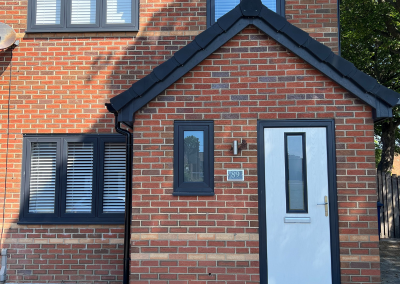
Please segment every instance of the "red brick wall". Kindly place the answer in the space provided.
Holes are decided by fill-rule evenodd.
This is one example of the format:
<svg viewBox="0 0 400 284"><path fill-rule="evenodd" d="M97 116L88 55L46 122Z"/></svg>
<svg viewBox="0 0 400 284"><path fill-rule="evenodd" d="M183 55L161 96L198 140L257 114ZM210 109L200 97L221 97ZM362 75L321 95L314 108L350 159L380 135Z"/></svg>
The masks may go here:
<svg viewBox="0 0 400 284"><path fill-rule="evenodd" d="M122 226L110 225L17 225L21 182L22 133L114 133L113 116L106 111L104 103L170 57L177 50L191 41L201 31L205 29L205 0L188 2L182 1L140 1L140 32L52 33L25 34L28 1L0 1L0 21L13 26L21 43L13 52L11 65L11 51L0 52L0 217L3 233L0 237L1 247L9 249L8 282L43 282L77 281L81 283L120 283L122 271ZM223 149L216 148L216 195L212 201L208 198L175 202L170 194L172 173L170 168L160 169L171 165L172 114L163 122L170 125L155 125L143 130L143 138L160 145L158 151L150 150L154 156L140 158L135 156L135 171L145 171L141 180L135 175L135 185L132 245L132 254L144 253L147 260L137 257L132 263L132 279L165 274L166 269L173 275L187 271L188 278L216 277L222 281L224 277L256 281L258 276L257 201L255 131L256 111L260 119L293 115L300 106L299 116L308 117L307 111L317 117L325 111L333 118L334 105L322 106L323 110L301 105L281 106L289 89L296 87L297 82L278 82L269 82L268 89L276 85L283 93L276 97L265 94L236 94L248 96L248 106L230 106L225 93L219 100L226 102L218 108L220 112L206 113L215 101L201 102L203 110L197 114L199 101L181 102L177 100L168 103L168 107L193 108L193 113L179 114L175 116L196 120L201 116L208 119L222 119L216 126L216 141ZM334 49L337 38L334 24L335 2L302 0L300 9L294 1L286 1L286 12L288 19ZM240 156L226 162L228 138L225 133L243 134L249 142L249 149ZM222 178L226 167L238 165L246 163L248 180L244 183L227 184ZM175 86L191 85L195 93L198 84L210 88L210 84L227 83L230 78L212 77L210 82L191 82L189 78ZM147 114L146 110L137 117L162 117L167 114ZM216 98L214 88L207 96L207 90L202 91L203 98ZM298 74L277 70L275 76L290 76ZM150 204L157 204L152 198L167 198L155 207L145 207ZM320 16L318 10L330 6L331 12ZM367 124L371 126L369 109L365 108ZM167 137L154 137L163 128ZM140 169L139 158L144 166L151 164L150 169ZM161 97L154 104L167 104ZM145 152L146 148L136 140L137 146ZM248 70L236 70L246 77ZM231 103L238 103L241 97L235 97ZM355 188L351 194L363 194ZM155 184L159 187L138 189ZM239 125L222 125L223 121ZM167 97L175 96L171 89ZM166 178L160 185L160 175ZM207 260L199 259L207 253ZM185 90L185 97L192 93ZM227 64L221 61L212 64ZM360 214L373 214L368 211ZM11 71L11 90L9 87ZM195 208L197 213L189 212ZM168 259L159 259L168 255Z"/></svg>
<svg viewBox="0 0 400 284"><path fill-rule="evenodd" d="M135 210L132 227L132 278L147 283L152 280L194 280L239 281L250 282L259 280L258 261L257 162L256 129L257 119L299 119L334 118L336 125L337 173L342 283L380 283L376 206L373 130L373 122L370 108L300 59L254 28L248 28L227 43L136 114L135 118L134 185L133 206ZM173 169L173 120L194 120L207 119L214 121L215 197L172 197ZM239 167L245 170L245 182L226 182L226 170ZM235 157L230 150L233 140L247 140L248 148Z"/></svg>
<svg viewBox="0 0 400 284"><path fill-rule="evenodd" d="M328 46L336 53L338 53L338 19L337 0L285 0L285 11L288 21L307 32L314 38Z"/></svg>

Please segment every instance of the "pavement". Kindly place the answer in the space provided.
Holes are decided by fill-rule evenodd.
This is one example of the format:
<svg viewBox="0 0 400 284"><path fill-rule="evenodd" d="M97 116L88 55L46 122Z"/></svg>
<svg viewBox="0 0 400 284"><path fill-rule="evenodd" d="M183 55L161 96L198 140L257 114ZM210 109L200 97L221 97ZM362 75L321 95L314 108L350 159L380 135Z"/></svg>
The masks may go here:
<svg viewBox="0 0 400 284"><path fill-rule="evenodd" d="M381 274L382 284L400 284L400 239L381 239L380 244L381 269Z"/></svg>

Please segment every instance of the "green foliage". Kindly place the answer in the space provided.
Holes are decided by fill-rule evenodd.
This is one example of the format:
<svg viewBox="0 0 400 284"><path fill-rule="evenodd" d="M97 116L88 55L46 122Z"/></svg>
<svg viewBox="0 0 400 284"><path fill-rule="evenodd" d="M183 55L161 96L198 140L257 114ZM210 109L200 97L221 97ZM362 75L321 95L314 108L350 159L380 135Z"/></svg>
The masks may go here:
<svg viewBox="0 0 400 284"><path fill-rule="evenodd" d="M389 29L396 28L400 28L400 14L391 3L387 2L372 0L343 0L341 4L341 55L345 58L353 63L357 68L374 77L382 84L396 91L400 91L400 35L396 32L391 33Z"/></svg>
<svg viewBox="0 0 400 284"><path fill-rule="evenodd" d="M377 168L378 166L378 165L381 159L382 149L382 148L380 144L377 140L374 141L375 149L375 163Z"/></svg>
<svg viewBox="0 0 400 284"><path fill-rule="evenodd" d="M340 5L341 41L341 55L346 59L350 61L359 69L377 79L379 83L398 92L400 91L400 0L342 0ZM400 147L398 147L400 140L400 134L398 128L400 124L400 110L398 106L393 109L393 118L387 120L375 125L375 135L378 139L376 146L376 158L380 157L384 160L389 160L387 155L393 155L393 147L394 149L394 154L400 153ZM393 133L387 132L388 127L385 128L384 136L393 135L396 137L396 143L390 139L379 139L382 135L382 123L389 123ZM396 145L383 145L381 141L390 141L390 144L398 144Z"/></svg>

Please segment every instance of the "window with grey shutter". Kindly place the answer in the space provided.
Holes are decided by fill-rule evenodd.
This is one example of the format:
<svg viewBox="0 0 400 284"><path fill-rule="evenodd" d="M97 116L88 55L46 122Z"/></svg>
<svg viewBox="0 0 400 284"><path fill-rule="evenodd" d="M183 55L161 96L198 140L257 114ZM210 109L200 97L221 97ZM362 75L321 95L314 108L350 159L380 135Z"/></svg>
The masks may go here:
<svg viewBox="0 0 400 284"><path fill-rule="evenodd" d="M124 212L125 208L124 204L125 202L125 179L126 175L125 173L126 151L124 143L105 143L104 164L104 172L103 205L103 213L119 213Z"/></svg>
<svg viewBox="0 0 400 284"><path fill-rule="evenodd" d="M24 149L21 196L21 211L19 224L72 224L76 223L93 224L122 224L124 219L125 197L126 149L125 138L118 134L90 134L54 135L24 134Z"/></svg>
<svg viewBox="0 0 400 284"><path fill-rule="evenodd" d="M84 142L68 142L67 167L66 201L66 213L91 213L92 209L92 200L93 178L93 144Z"/></svg>
<svg viewBox="0 0 400 284"><path fill-rule="evenodd" d="M35 142L31 144L30 171L29 196L29 213L54 213L56 180L57 142Z"/></svg>
<svg viewBox="0 0 400 284"><path fill-rule="evenodd" d="M69 32L126 31L137 31L139 23L139 0L30 0L28 7L28 24L25 32Z"/></svg>

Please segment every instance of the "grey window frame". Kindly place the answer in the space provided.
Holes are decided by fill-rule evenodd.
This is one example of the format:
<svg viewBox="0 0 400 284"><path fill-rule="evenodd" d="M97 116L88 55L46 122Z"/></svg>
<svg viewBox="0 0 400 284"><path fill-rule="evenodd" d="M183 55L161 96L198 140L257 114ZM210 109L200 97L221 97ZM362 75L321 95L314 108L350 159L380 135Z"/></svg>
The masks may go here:
<svg viewBox="0 0 400 284"><path fill-rule="evenodd" d="M174 175L173 196L214 196L214 121L175 121L174 124L174 161L173 163ZM183 132L187 130L204 130L204 182L184 182L184 169L183 165L184 161L183 155L183 149L184 137Z"/></svg>
<svg viewBox="0 0 400 284"><path fill-rule="evenodd" d="M207 29L215 23L215 0L207 0L206 3L207 14L206 19ZM277 9L276 13L284 17L285 17L285 0L276 0L276 5Z"/></svg>
<svg viewBox="0 0 400 284"><path fill-rule="evenodd" d="M90 134L74 135L56 134L50 135L24 134L23 141L23 154L21 180L20 212L18 224L123 224L124 220L124 213L103 213L103 202L102 198L104 190L102 165L104 165L104 155L100 155L104 149L105 142L126 143L124 136L117 134ZM67 142L94 142L94 160L92 202L92 213L65 213L66 203L66 176L64 175L66 172ZM54 213L29 213L29 206L30 164L31 142L57 142L56 179L54 207Z"/></svg>
<svg viewBox="0 0 400 284"><path fill-rule="evenodd" d="M96 24L82 24L72 25L70 16L71 14L71 0L62 0L61 8L60 23L59 25L36 25L36 6L37 0L29 0L28 5L28 20L26 33L49 32L91 32L132 31L138 31L139 27L139 0L132 0L132 6L131 15L132 23L126 24L106 24L106 0L98 0L96 6Z"/></svg>

